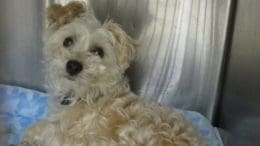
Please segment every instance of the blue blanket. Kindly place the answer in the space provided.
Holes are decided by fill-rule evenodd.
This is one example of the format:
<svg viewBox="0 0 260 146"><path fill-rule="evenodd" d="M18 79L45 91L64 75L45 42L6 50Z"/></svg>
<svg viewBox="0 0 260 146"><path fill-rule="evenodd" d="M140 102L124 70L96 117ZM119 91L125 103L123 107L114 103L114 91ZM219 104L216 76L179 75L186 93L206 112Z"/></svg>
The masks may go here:
<svg viewBox="0 0 260 146"><path fill-rule="evenodd" d="M50 98L46 94L36 91L19 87L3 85L0 84L0 98L2 102L0 102L0 108L1 106L0 115L0 145L3 146L14 145L18 145L24 132L26 128L42 119L47 116L48 111L47 102L47 98ZM216 131L211 125L209 121L199 113L190 111L183 111L185 115L199 130L206 139L208 143L207 146L223 146L221 140Z"/></svg>

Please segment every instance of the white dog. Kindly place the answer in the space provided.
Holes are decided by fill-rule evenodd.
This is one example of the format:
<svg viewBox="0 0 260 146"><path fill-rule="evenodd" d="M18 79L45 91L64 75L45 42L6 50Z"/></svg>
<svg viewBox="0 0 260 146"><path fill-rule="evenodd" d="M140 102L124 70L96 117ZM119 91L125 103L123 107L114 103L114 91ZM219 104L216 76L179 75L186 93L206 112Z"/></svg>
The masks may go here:
<svg viewBox="0 0 260 146"><path fill-rule="evenodd" d="M44 39L45 46L43 51L45 56L45 61L47 69L47 79L49 86L49 93L53 98L50 103L52 111L47 118L27 130L23 139L22 144L48 146L203 146L204 142L200 135L193 127L190 123L186 121L182 114L172 109L171 110L154 103L142 100L130 90L127 78L124 74L126 70L135 56L137 43L131 38L115 23L108 21L102 24L96 19L92 10L84 2L72 2L64 6L56 4L50 6L47 13L49 22Z"/></svg>

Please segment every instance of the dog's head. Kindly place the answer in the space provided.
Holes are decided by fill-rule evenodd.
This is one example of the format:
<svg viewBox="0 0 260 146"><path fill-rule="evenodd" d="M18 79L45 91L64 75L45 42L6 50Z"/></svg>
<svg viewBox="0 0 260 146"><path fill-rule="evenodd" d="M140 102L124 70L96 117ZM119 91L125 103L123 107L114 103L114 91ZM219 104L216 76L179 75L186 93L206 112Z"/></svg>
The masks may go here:
<svg viewBox="0 0 260 146"><path fill-rule="evenodd" d="M49 77L49 82L51 82L53 86L58 86L60 92L68 92L65 90L82 90L77 92L82 92L88 88L92 90L102 90L108 86L112 86L124 78L124 72L129 67L130 63L134 58L136 53L136 42L124 32L119 25L111 21L106 21L103 25L96 19L92 10L83 3L79 2L72 2L64 6L55 4L50 6L47 13L48 17L48 26L46 29L46 34L44 38L45 47L44 48L45 60ZM78 93L82 95L86 93Z"/></svg>

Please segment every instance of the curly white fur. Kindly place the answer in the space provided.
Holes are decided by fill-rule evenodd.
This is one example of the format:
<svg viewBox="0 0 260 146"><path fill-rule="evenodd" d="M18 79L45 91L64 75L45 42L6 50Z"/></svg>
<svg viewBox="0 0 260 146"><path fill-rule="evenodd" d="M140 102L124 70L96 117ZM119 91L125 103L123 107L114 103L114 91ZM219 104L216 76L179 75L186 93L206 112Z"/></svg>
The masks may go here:
<svg viewBox="0 0 260 146"><path fill-rule="evenodd" d="M44 49L45 61L47 69L47 80L49 87L48 92L53 97L50 104L52 110L48 117L26 131L23 141L23 144L49 146L200 146L204 145L203 141L200 135L189 122L186 121L182 114L175 110L166 108L152 102L139 99L130 89L127 78L124 75L125 70L129 67L130 63L134 58L136 53L136 43L118 25L109 20L102 25L95 17L92 10L83 3L77 2L73 2L63 6L55 4L48 9L49 26L46 30L46 34L44 38L45 45ZM82 63L83 69L78 75L72 76L67 73L65 68L67 62L72 59L76 60ZM73 102L69 105L60 105L60 100L68 94ZM73 45L67 48L63 46L63 42L66 37L72 37L74 41ZM90 51L90 50L96 47L102 48L104 52L104 57L99 56Z"/></svg>

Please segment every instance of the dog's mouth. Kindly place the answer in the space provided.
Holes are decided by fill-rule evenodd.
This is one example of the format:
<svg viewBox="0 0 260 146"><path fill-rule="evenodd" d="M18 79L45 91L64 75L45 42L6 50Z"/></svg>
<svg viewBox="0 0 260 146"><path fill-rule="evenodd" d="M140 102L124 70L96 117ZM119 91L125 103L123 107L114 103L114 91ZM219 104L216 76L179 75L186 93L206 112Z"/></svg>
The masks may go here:
<svg viewBox="0 0 260 146"><path fill-rule="evenodd" d="M76 76L65 75L67 76L64 77L70 81L75 81L76 80Z"/></svg>

